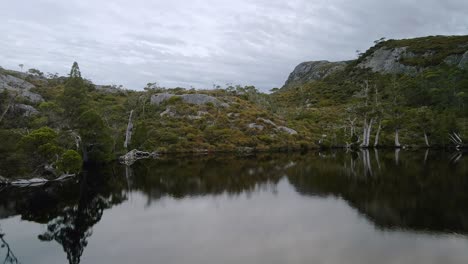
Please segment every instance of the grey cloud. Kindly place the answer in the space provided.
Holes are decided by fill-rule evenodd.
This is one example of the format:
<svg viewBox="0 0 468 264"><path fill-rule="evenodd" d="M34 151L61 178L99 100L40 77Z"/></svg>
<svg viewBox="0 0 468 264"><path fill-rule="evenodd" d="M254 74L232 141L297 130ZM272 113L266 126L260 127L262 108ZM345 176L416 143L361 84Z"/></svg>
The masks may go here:
<svg viewBox="0 0 468 264"><path fill-rule="evenodd" d="M78 61L85 76L97 83L122 84L131 89L142 89L146 83L156 81L164 86L194 86L198 88L211 88L213 83L220 84L231 83L252 84L264 90L281 86L289 73L298 63L308 60L346 60L354 58L356 49L365 50L379 37L400 38L442 34L468 34L468 2L461 0L392 1L374 0L319 0L315 1L301 0L288 1L270 0L240 1L216 0L128 1L120 0L112 1L72 0L64 2L57 0L18 0L5 3L0 10L1 21L0 26L0 66L16 69L19 63L48 72L66 73L74 60Z"/></svg>

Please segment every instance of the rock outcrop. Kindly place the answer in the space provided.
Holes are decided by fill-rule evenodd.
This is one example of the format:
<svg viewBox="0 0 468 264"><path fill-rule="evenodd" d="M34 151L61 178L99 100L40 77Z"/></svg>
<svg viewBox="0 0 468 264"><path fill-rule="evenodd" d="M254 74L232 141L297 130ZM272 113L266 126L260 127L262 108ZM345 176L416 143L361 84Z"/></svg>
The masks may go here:
<svg viewBox="0 0 468 264"><path fill-rule="evenodd" d="M16 104L13 106L13 110L21 113L23 117L27 117L39 114L39 112L37 109L30 105L22 104Z"/></svg>
<svg viewBox="0 0 468 264"><path fill-rule="evenodd" d="M461 55L460 54L456 55L451 55L447 57L444 61L447 64L451 66L456 66L462 69L468 69L468 51Z"/></svg>
<svg viewBox="0 0 468 264"><path fill-rule="evenodd" d="M271 126L275 129L282 132L286 133L290 135L296 135L299 133L293 129L284 126L280 126L268 119L261 118L257 118L257 122L258 121L262 122ZM249 128L254 128L254 126L258 126L257 124L253 123L253 125L251 124L249 124ZM263 125L262 128L263 130Z"/></svg>
<svg viewBox="0 0 468 264"><path fill-rule="evenodd" d="M36 103L44 101L41 95L31 92L31 89L35 87L34 85L22 79L15 77L11 75L5 74L0 73L0 91L6 89L6 90L18 93L21 96L26 98L30 101Z"/></svg>
<svg viewBox="0 0 468 264"><path fill-rule="evenodd" d="M313 81L321 80L332 74L345 68L348 63L343 61L337 62L330 62L325 60L323 61L314 61L304 62L295 67L294 71L290 74L284 86L282 87L286 87L294 85L298 85Z"/></svg>
<svg viewBox="0 0 468 264"><path fill-rule="evenodd" d="M371 48L360 58L356 61L343 61L339 62L319 61L314 61L304 62L295 67L289 76L283 88L296 86L313 81L318 81L323 79L338 71L343 70L352 63L354 69L369 69L374 72L384 74L398 74L415 75L420 73L430 67L437 67L444 64L457 67L463 69L468 69L468 38L465 36L430 36L432 37L398 40L390 40L376 43L376 46Z"/></svg>
<svg viewBox="0 0 468 264"><path fill-rule="evenodd" d="M176 97L181 98L182 101L189 104L201 105L209 103L211 103L216 106L226 107L229 105L227 104L222 102L216 98L215 97L203 94L188 94L178 95L167 93L158 93L160 94L156 94L152 95L150 100L151 104L158 105L171 98Z"/></svg>
<svg viewBox="0 0 468 264"><path fill-rule="evenodd" d="M385 74L415 74L418 72L418 68L414 66L410 66L400 63L400 59L415 57L414 53L407 52L407 47L400 47L389 49L385 47L381 47L365 58L362 62L357 65L357 67L362 68L370 68L373 72L377 72Z"/></svg>
<svg viewBox="0 0 468 264"><path fill-rule="evenodd" d="M11 75L5 74L1 74L0 72L0 91L6 89L6 90L18 93L23 97L34 103L35 103L43 102L44 100L41 95L31 92L31 89L35 87L34 85L26 81Z"/></svg>
<svg viewBox="0 0 468 264"><path fill-rule="evenodd" d="M410 51L408 47L395 47L391 48L383 46L374 51L369 55L365 57L363 61L358 64L357 67L362 68L368 68L375 72L383 74L402 74L413 75L418 73L425 69L426 66L419 66L407 65L401 61L415 58L418 59L422 59L433 58L439 55L437 50L428 50L424 52L416 54ZM443 64L444 63L450 66L455 66L464 69L468 69L468 46L467 51L459 54L453 54L448 56L439 63Z"/></svg>

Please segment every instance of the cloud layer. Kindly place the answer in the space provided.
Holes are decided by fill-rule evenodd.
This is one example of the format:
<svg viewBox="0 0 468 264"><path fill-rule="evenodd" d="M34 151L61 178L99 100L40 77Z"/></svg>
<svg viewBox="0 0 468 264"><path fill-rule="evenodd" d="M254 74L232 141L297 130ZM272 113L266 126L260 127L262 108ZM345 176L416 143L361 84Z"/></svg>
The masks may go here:
<svg viewBox="0 0 468 264"><path fill-rule="evenodd" d="M355 58L355 50L365 50L379 37L402 38L431 35L445 35L468 34L468 2L463 0L398 0L394 1L368 0L292 0L288 1L268 0L190 0L152 0L116 0L112 1L96 0L34 0L14 0L3 4L0 10L0 65L6 68L18 69L18 64L23 63L26 68L37 68L45 72L67 73L73 61L78 61L85 77L99 84L121 84L132 89L141 89L149 82L156 82L165 87L181 87L211 88L213 84L252 84L265 91L271 88L282 86L290 71L300 62L310 60L346 60Z"/></svg>

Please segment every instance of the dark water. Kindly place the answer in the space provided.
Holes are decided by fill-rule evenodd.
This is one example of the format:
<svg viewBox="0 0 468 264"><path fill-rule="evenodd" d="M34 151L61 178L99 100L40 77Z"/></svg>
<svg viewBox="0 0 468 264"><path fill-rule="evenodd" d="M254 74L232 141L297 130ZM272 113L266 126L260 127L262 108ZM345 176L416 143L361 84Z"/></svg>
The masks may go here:
<svg viewBox="0 0 468 264"><path fill-rule="evenodd" d="M224 263L426 263L468 263L468 157L433 151L369 152L356 153L335 152L263 155L245 157L227 156L184 157L142 161L129 168L117 164L102 168L91 168L79 178L63 183L34 188L3 189L0 193L0 225L4 247L0 248L0 261L7 257L7 263L152 263Z"/></svg>

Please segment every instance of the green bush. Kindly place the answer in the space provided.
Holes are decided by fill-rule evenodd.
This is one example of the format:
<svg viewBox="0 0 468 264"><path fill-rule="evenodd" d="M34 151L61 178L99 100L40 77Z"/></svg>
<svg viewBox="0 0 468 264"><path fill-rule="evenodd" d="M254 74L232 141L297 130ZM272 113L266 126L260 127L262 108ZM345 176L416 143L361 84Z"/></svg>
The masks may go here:
<svg viewBox="0 0 468 264"><path fill-rule="evenodd" d="M83 161L80 155L76 151L72 150L68 150L63 153L63 154L57 165L58 168L61 172L66 173L79 173L81 170Z"/></svg>

